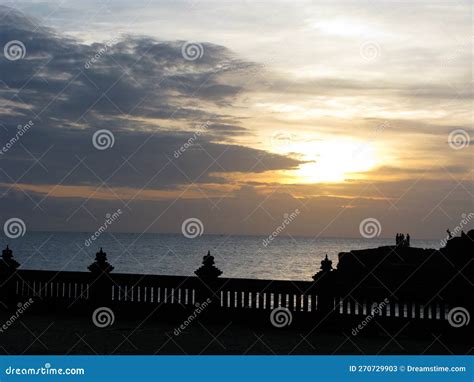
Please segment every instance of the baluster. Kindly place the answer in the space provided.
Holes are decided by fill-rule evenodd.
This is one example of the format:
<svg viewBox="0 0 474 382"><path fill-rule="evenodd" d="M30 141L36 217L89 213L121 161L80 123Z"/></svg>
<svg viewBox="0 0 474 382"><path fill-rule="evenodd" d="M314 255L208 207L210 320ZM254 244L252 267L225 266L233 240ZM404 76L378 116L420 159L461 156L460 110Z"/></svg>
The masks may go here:
<svg viewBox="0 0 474 382"><path fill-rule="evenodd" d="M303 305L302 309L303 307L303 312L308 312L308 298L309 296L303 294Z"/></svg>
<svg viewBox="0 0 474 382"><path fill-rule="evenodd" d="M417 311L417 304L414 302L412 302L411 305L411 318L415 319L419 317L419 311Z"/></svg>
<svg viewBox="0 0 474 382"><path fill-rule="evenodd" d="M296 296L296 304L295 309L298 313L299 312L302 310L302 296L299 292Z"/></svg>
<svg viewBox="0 0 474 382"><path fill-rule="evenodd" d="M449 306L448 304L444 304L444 319L446 319L447 321L448 317L449 310Z"/></svg>
<svg viewBox="0 0 474 382"><path fill-rule="evenodd" d="M248 308L255 308L255 299L254 292L249 292L248 295Z"/></svg>
<svg viewBox="0 0 474 382"><path fill-rule="evenodd" d="M242 290L241 292L238 292L238 308L244 308L245 306L245 294Z"/></svg>
<svg viewBox="0 0 474 382"><path fill-rule="evenodd" d="M263 299L263 293L259 292L257 292L257 303L258 309L264 309L263 302L264 302Z"/></svg>
<svg viewBox="0 0 474 382"><path fill-rule="evenodd" d="M296 307L295 299L296 301L296 296L295 294L291 294L289 297L289 302L288 309L291 311L295 311L295 305Z"/></svg>

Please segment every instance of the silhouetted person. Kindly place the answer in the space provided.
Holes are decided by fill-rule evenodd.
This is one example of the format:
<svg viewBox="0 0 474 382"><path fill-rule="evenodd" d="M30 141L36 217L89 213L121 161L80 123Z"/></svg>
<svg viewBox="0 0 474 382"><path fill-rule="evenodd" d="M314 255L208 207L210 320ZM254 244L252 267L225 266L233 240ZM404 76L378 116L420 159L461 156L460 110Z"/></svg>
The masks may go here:
<svg viewBox="0 0 474 382"><path fill-rule="evenodd" d="M410 236L407 232L406 239L406 246L409 247L410 247Z"/></svg>
<svg viewBox="0 0 474 382"><path fill-rule="evenodd" d="M403 244L403 238L401 233L397 233L396 238L396 245L398 246L402 246Z"/></svg>
<svg viewBox="0 0 474 382"><path fill-rule="evenodd" d="M448 238L451 239L453 237L451 231L450 232L449 227L446 231L448 234Z"/></svg>

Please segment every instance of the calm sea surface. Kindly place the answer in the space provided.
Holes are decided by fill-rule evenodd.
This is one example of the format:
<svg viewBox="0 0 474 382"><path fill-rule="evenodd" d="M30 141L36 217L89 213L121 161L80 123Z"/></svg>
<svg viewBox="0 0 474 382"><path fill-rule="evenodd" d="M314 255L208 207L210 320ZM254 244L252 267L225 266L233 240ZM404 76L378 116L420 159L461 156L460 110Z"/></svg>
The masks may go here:
<svg viewBox="0 0 474 382"><path fill-rule="evenodd" d="M264 237L246 236L204 235L194 239L188 239L178 234L147 234L103 233L89 248L85 244L86 239L90 237L89 233L27 232L23 237L15 239L7 239L17 261L21 263L21 269L31 269L85 271L95 257L95 253L101 245L107 253L109 261L115 268L114 272L179 275L191 275L200 265L203 257L209 249L215 257L217 266L222 270L225 277L272 279L311 280L311 276L319 269L321 259L327 254L333 262L333 266L337 265L337 253L354 249L362 249L394 244L394 240L380 239L367 239L301 238L278 237L266 247L262 243ZM432 240L423 241L412 240L412 246L427 248L439 248L439 241ZM6 237L3 237L3 248L7 243Z"/></svg>

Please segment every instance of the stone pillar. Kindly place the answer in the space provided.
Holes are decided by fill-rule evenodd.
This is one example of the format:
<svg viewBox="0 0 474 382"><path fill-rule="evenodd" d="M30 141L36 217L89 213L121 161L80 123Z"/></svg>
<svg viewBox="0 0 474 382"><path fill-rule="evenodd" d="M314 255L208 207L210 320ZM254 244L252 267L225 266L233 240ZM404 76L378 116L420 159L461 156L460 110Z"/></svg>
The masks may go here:
<svg viewBox="0 0 474 382"><path fill-rule="evenodd" d="M198 302L202 303L202 302L207 300L208 298L215 303L220 305L218 290L219 287L218 278L223 272L215 266L214 257L210 254L209 250L207 255L203 257L202 266L195 271L195 273L201 281L201 287L199 293L196 297Z"/></svg>
<svg viewBox="0 0 474 382"><path fill-rule="evenodd" d="M107 260L107 254L100 247L100 251L96 253L95 261L87 268L91 273L91 277L89 285L90 288L89 293L91 303L95 306L107 306L111 304L112 288L113 283L109 275L113 270L114 268Z"/></svg>
<svg viewBox="0 0 474 382"><path fill-rule="evenodd" d="M16 272L17 268L21 265L17 261L13 259L13 253L8 245L2 252L2 257L0 260L0 309L6 308L15 304L17 299L16 292L16 283L18 279Z"/></svg>
<svg viewBox="0 0 474 382"><path fill-rule="evenodd" d="M312 290L312 292L317 294L318 298L318 302L317 313L319 314L326 315L333 311L334 307L334 299L335 295L334 293L336 285L335 280L336 273L333 269L332 265L332 261L328 259L327 254L321 262L320 271L316 273L313 277L314 283Z"/></svg>

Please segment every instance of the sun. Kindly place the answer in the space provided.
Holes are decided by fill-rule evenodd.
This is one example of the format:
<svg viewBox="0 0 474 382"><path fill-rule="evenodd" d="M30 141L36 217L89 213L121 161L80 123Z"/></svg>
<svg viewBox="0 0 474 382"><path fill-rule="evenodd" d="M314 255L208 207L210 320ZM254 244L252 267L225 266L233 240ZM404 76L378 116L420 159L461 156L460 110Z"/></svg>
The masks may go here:
<svg viewBox="0 0 474 382"><path fill-rule="evenodd" d="M350 174L360 173L368 171L375 167L377 163L375 151L371 144L366 142L360 142L349 139L338 139L313 142L309 144L295 144L294 151L301 154L305 160L310 162L301 165L298 169L294 170L293 174L298 181L302 183L313 183L342 182L347 179ZM356 174L351 177L356 177Z"/></svg>

